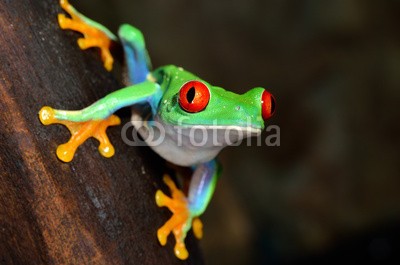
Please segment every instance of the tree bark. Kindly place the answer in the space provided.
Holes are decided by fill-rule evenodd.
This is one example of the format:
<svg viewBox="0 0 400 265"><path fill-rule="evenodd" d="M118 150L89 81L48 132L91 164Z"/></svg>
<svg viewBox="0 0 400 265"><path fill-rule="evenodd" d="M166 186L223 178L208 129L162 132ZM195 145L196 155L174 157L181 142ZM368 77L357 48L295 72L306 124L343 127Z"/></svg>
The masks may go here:
<svg viewBox="0 0 400 265"><path fill-rule="evenodd" d="M186 241L190 255L189 260L182 262L175 257L173 251L174 242L171 236L166 247L160 246L157 240L156 231L171 215L167 209L156 207L154 196L157 189L161 188L168 193L161 180L164 162L147 147L130 147L121 140L121 126L108 129L110 139L116 148L116 154L110 159L102 158L97 150L97 141L89 140L79 148L72 163L63 163L56 158L55 152L57 145L66 142L70 136L68 130L60 125L43 126L38 119L38 112L42 106L47 105L60 109L81 109L110 92L121 87L112 74L105 72L97 50L80 51L76 44L79 33L60 30L57 21L57 13L62 12L56 0L27 1L17 0L2 0L0 4L0 178L0 264L203 264L201 254L191 233ZM122 112L122 123L129 122L129 111Z"/></svg>

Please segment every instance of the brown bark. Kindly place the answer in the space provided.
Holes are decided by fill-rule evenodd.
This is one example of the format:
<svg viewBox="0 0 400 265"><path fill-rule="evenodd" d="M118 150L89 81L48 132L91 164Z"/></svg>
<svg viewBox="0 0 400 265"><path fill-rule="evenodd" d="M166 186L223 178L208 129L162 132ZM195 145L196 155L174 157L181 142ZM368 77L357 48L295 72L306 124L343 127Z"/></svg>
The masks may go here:
<svg viewBox="0 0 400 265"><path fill-rule="evenodd" d="M67 141L69 137L68 129L60 125L42 126L36 114L43 105L66 109L80 109L120 87L113 75L104 70L97 50L80 51L76 44L79 33L60 31L56 18L61 9L56 0L27 1L17 0L0 2L0 191L0 264L202 264L201 254L192 235L186 240L190 256L186 262L179 261L173 254L173 238L169 238L167 246L161 248L156 237L156 231L170 216L169 210L157 208L153 196L158 188L166 189L161 180L163 161L147 147L130 147L122 142L120 132L121 126L108 129L110 138L116 149L116 155L110 159L103 158L97 151L97 141L89 140L79 148L73 161L67 164L59 161L55 154L57 145ZM128 121L130 114L122 111L123 123Z"/></svg>

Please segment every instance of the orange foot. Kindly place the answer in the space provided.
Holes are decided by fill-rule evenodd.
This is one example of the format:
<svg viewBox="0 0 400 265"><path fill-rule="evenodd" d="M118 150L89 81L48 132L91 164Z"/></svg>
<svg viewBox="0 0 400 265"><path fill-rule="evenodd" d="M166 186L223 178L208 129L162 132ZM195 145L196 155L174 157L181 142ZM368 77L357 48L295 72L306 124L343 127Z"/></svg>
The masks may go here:
<svg viewBox="0 0 400 265"><path fill-rule="evenodd" d="M169 197L160 190L157 191L155 196L157 205L160 207L166 206L173 214L171 218L160 228L158 229L157 234L160 244L164 246L166 244L168 235L173 232L176 242L174 249L175 254L180 260L185 260L189 255L184 242L187 233L192 226L194 234L198 239L201 239L203 234L202 228L203 226L201 221L198 217L194 217L191 213L188 206L188 202L183 192L179 190L169 176L165 175L163 180L172 192L172 198Z"/></svg>
<svg viewBox="0 0 400 265"><path fill-rule="evenodd" d="M57 149L57 157L64 162L69 162L73 159L76 149L90 137L96 138L100 143L98 150L105 157L110 157L114 155L114 148L110 142L108 137L106 134L106 130L108 126L120 125L120 120L117 116L113 115L103 120L94 120L83 122L74 122L55 118L55 112L58 111L51 108L52 107L45 106L40 110L39 115L40 120L44 125L57 124L65 125L71 133L71 138L67 143L59 145Z"/></svg>
<svg viewBox="0 0 400 265"><path fill-rule="evenodd" d="M63 14L58 14L58 20L59 24L62 29L68 29L80 32L84 35L84 38L78 39L78 45L82 50L87 49L93 47L98 47L101 51L101 55L104 66L108 71L112 71L113 62L114 60L110 52L110 47L112 43L116 38L111 32L100 24L89 19L84 16L77 11L73 6L69 4L68 0L60 0L60 4L63 9L72 17L68 18Z"/></svg>

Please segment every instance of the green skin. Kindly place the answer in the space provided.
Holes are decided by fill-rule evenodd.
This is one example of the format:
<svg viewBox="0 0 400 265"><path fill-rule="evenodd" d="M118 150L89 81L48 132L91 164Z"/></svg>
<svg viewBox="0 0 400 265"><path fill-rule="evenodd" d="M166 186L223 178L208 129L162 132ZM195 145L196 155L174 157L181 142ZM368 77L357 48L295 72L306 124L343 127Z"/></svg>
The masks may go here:
<svg viewBox="0 0 400 265"><path fill-rule="evenodd" d="M171 65L158 68L152 74L160 85L163 92L161 102L158 106L157 112L163 121L170 124L182 126L205 125L215 125L215 121L219 126L241 126L245 127L250 126L257 129L262 129L264 126L264 122L261 116L261 103L260 105L261 96L264 90L263 88L256 88L249 91L242 96L212 85L189 72ZM200 80L208 86L210 93L210 100L205 110L197 113L190 113L182 109L178 103L177 96L182 85L191 80ZM251 122L249 125L248 120Z"/></svg>
<svg viewBox="0 0 400 265"><path fill-rule="evenodd" d="M150 61L146 50L143 36L139 30L129 25L122 25L119 31L119 38L124 48L129 77L131 85L110 94L84 109L77 111L55 110L55 119L77 122L105 119L122 107L133 106L132 123L145 140L150 133L160 137L163 130L163 141L156 144L146 139L147 144L162 157L177 165L193 167L193 174L187 199L190 216L185 227L185 234L191 227L191 220L204 212L213 194L220 172L220 168L215 158L222 148L246 137L258 135L264 127L264 122L262 118L262 95L265 90L261 88L255 88L242 95L233 93L212 85L189 72L172 65L161 67L151 71ZM187 112L180 105L178 101L179 91L184 84L194 80L200 80L208 87L210 94L210 100L204 110L196 113ZM101 30L106 31L104 27L80 14L85 21ZM193 144L191 140L198 139L199 135L208 137L201 145ZM118 39L107 30L107 34L113 39ZM150 106L151 111L145 111L144 105ZM215 138L219 140L218 144L211 140Z"/></svg>

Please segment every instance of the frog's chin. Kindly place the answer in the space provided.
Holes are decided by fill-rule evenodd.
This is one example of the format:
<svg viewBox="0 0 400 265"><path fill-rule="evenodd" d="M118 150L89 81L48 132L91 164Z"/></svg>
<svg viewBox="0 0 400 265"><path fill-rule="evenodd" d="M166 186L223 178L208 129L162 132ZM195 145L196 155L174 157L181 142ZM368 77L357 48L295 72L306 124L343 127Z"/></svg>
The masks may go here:
<svg viewBox="0 0 400 265"><path fill-rule="evenodd" d="M163 158L175 164L182 166L191 166L212 160L225 147L231 145L238 145L244 139L248 137L258 136L262 133L260 128L233 126L203 125L187 126L182 126L172 125L162 121L156 117L151 121L146 121L137 113L133 112L132 119L132 123L148 145Z"/></svg>

